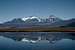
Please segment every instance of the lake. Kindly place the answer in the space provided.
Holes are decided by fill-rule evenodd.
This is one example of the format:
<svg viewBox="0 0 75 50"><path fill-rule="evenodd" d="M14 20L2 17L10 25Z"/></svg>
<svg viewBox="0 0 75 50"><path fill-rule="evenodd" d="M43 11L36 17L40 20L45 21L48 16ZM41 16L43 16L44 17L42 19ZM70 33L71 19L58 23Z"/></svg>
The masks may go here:
<svg viewBox="0 0 75 50"><path fill-rule="evenodd" d="M0 50L75 50L75 32L0 32Z"/></svg>

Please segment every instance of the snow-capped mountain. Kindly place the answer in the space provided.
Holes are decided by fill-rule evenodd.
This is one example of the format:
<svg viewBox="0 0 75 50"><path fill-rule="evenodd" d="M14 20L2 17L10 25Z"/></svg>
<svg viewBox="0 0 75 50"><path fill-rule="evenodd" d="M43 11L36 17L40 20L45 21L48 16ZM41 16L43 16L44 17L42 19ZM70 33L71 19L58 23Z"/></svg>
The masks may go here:
<svg viewBox="0 0 75 50"><path fill-rule="evenodd" d="M7 23L15 23L13 24L18 23L41 23L39 22L44 23L52 23L62 20L53 15L52 15L48 17L43 19L44 18L40 18L36 16L32 16L21 18L17 18L10 21L4 22Z"/></svg>
<svg viewBox="0 0 75 50"><path fill-rule="evenodd" d="M36 16L32 16L21 18L17 18L10 21L8 21L2 24L0 24L0 27L30 27L34 26L47 27L54 27L58 26L56 27L68 25L70 23L75 22L75 19L67 20L63 20L53 15L52 15L46 18L40 18Z"/></svg>
<svg viewBox="0 0 75 50"><path fill-rule="evenodd" d="M52 23L57 22L62 20L53 15L52 15L48 17L43 19L43 18L38 17L36 16L32 16L21 18L17 18L10 21L8 21L1 25L4 26L10 26L21 27L25 27L38 26L50 26Z"/></svg>

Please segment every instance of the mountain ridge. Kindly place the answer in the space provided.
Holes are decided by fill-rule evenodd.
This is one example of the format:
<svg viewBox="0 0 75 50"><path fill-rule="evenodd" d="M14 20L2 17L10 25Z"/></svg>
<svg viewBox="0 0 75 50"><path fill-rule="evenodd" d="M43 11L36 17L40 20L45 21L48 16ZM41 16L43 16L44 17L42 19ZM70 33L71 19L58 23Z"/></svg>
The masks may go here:
<svg viewBox="0 0 75 50"><path fill-rule="evenodd" d="M8 21L2 24L0 24L0 27L31 27L35 26L48 27L55 27L66 26L73 22L75 22L75 19L65 20L63 20L53 15L52 15L47 18L43 19L36 16L33 16L21 18L16 18L10 21Z"/></svg>

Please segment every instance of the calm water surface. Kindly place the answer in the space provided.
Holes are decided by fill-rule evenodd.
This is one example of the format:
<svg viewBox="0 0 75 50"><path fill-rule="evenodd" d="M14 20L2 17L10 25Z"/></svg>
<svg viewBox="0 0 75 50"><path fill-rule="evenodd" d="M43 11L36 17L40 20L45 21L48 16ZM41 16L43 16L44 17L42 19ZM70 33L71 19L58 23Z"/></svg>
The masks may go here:
<svg viewBox="0 0 75 50"><path fill-rule="evenodd" d="M0 33L0 50L75 50L75 33L71 32L62 32L64 33L58 32L3 32L5 33L1 32Z"/></svg>

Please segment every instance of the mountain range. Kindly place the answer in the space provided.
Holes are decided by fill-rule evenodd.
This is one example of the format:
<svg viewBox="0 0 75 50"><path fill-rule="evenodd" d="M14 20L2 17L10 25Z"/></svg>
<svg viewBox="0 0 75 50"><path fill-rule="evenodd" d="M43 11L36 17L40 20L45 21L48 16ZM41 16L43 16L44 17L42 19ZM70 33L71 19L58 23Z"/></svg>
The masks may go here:
<svg viewBox="0 0 75 50"><path fill-rule="evenodd" d="M16 18L10 21L5 22L1 24L0 23L0 27L13 27L22 28L26 27L24 28L31 27L39 26L42 27L75 27L75 19L63 20L53 15L51 15L47 18L42 19L44 18L40 18L36 16L32 16L21 18Z"/></svg>

